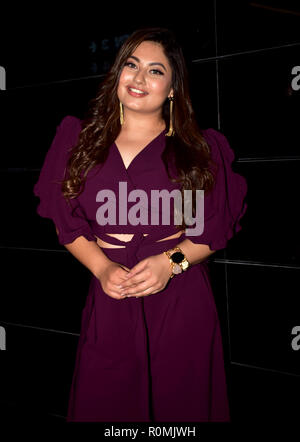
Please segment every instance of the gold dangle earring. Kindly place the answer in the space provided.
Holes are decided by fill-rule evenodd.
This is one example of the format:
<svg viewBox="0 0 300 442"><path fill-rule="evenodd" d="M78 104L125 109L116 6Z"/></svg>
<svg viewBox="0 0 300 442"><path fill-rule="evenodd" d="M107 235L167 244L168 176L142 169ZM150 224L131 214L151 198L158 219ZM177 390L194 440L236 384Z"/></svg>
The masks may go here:
<svg viewBox="0 0 300 442"><path fill-rule="evenodd" d="M169 130L166 136L172 136L176 133L175 132L173 128L173 104L174 98L172 95L171 97L167 97L169 98L170 108L170 117Z"/></svg>
<svg viewBox="0 0 300 442"><path fill-rule="evenodd" d="M121 127L124 123L124 117L123 110L123 106L120 100L120 121Z"/></svg>

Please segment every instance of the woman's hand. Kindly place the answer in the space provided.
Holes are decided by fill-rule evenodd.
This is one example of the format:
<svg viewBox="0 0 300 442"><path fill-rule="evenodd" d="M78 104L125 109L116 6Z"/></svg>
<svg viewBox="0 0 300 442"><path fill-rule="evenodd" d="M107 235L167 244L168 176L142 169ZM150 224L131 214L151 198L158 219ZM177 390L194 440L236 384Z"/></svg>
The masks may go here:
<svg viewBox="0 0 300 442"><path fill-rule="evenodd" d="M151 256L142 260L133 267L130 272L125 275L126 282L122 283L121 286L124 290L123 297L131 297L135 296L137 298L143 296L147 296L159 292L165 288L171 276L171 270L169 261L167 257L164 253Z"/></svg>
<svg viewBox="0 0 300 442"><path fill-rule="evenodd" d="M130 269L124 265L109 260L108 264L97 273L97 278L100 282L103 290L107 295L115 299L125 299L121 294L120 284L126 281L125 277L129 273Z"/></svg>

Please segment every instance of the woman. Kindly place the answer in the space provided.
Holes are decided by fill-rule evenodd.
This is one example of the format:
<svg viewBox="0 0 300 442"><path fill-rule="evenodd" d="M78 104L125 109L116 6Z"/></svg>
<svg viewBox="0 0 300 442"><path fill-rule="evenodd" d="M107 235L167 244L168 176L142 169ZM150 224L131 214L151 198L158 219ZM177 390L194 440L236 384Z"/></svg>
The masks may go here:
<svg viewBox="0 0 300 442"><path fill-rule="evenodd" d="M187 74L182 52L171 31L159 28L148 28L135 31L122 46L111 69L90 106L90 115L83 121L71 116L65 117L60 124L34 189L35 194L40 197L39 215L54 220L59 242L92 272L88 296L82 314L81 329L69 401L67 421L230 421L220 328L206 261L215 251L226 247L227 241L241 229L239 222L245 212L246 180L231 169L234 155L224 135L213 129L200 130L196 123L188 91ZM184 190L204 190L204 230L195 235L185 217L180 225L174 222L174 206L168 223L161 220L168 212L168 198L175 190L184 198ZM164 191L167 197L160 206L149 197L152 190ZM202 217L192 200L192 213L196 222Z"/></svg>

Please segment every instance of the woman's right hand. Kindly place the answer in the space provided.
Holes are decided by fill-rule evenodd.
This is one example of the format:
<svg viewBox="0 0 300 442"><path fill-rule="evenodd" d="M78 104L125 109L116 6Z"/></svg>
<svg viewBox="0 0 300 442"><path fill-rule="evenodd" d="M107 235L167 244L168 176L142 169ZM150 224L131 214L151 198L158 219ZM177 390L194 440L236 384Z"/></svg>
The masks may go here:
<svg viewBox="0 0 300 442"><path fill-rule="evenodd" d="M126 281L126 274L131 270L123 264L118 263L111 261L97 273L97 277L101 285L104 292L109 296L115 299L127 299L121 295L122 291L119 287L122 283L122 282Z"/></svg>

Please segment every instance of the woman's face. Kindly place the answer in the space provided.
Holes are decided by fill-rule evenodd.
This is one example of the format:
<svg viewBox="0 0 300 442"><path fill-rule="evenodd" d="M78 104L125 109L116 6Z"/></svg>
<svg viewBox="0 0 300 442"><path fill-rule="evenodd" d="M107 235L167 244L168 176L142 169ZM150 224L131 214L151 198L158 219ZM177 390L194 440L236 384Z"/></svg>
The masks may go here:
<svg viewBox="0 0 300 442"><path fill-rule="evenodd" d="M149 41L144 41L139 45L127 60L125 65L121 73L117 91L118 98L124 105L125 113L127 108L133 111L144 113L152 113L160 111L167 97L173 95L173 89L171 88L172 74L171 67L167 58L164 53L161 45L157 43Z"/></svg>

